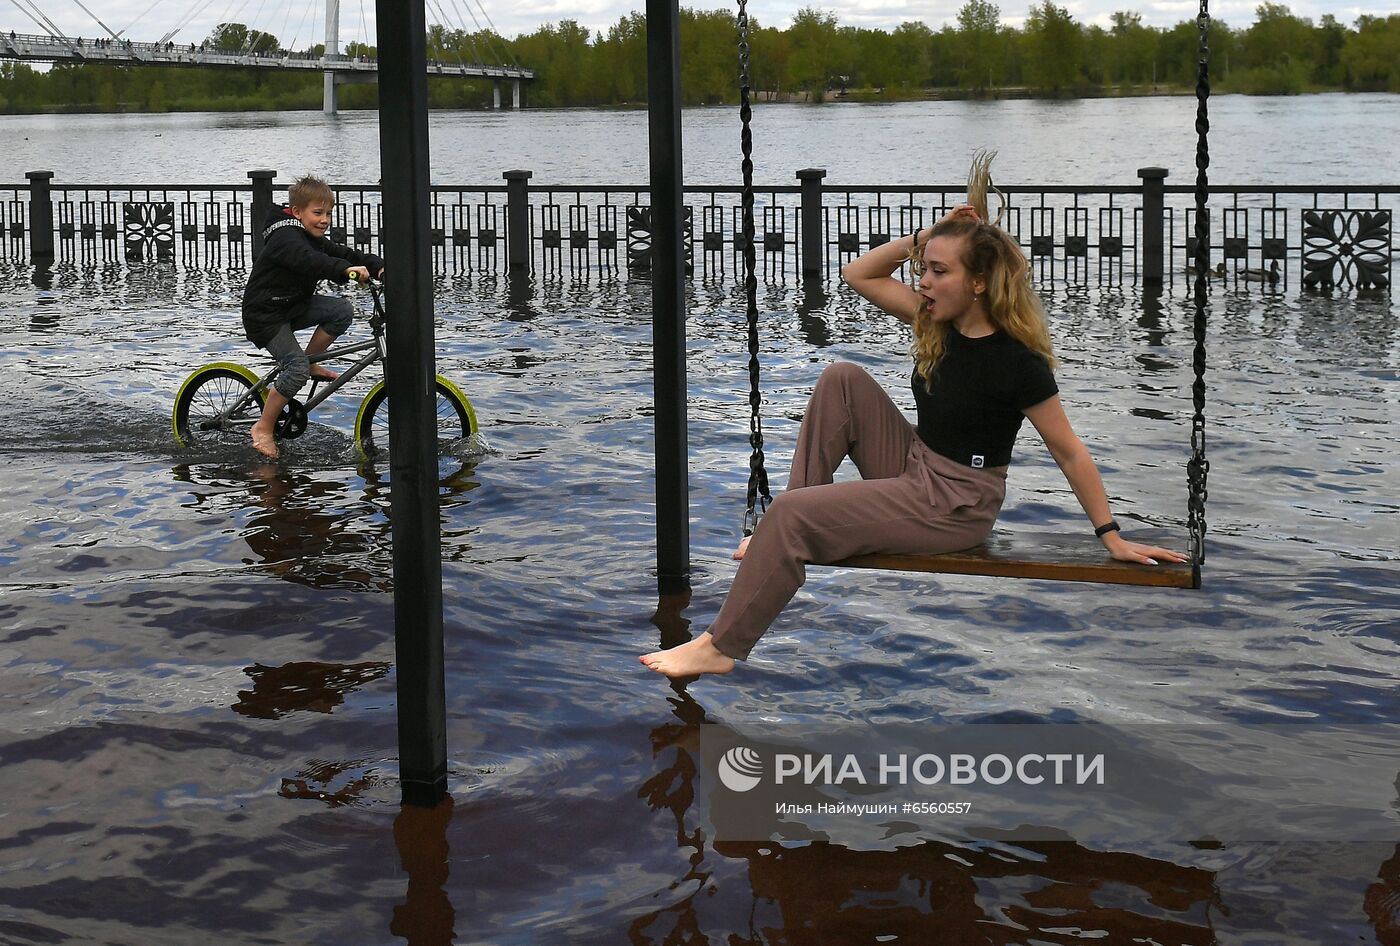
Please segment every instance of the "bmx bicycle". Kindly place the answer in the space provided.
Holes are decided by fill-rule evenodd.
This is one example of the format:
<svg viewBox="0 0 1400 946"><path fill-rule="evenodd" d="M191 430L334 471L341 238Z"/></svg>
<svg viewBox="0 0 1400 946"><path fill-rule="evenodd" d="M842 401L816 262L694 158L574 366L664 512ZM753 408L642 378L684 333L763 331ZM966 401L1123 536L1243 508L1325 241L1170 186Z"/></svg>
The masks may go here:
<svg viewBox="0 0 1400 946"><path fill-rule="evenodd" d="M199 367L186 378L176 396L173 412L173 428L176 441L184 447L213 445L249 437L249 431L261 415L266 393L282 370L277 366L260 377L248 367L232 362L216 362ZM293 440L306 431L310 413L344 385L372 365L383 363L386 357L386 322L381 283L372 279L365 282L374 303L369 323L373 337L358 343L335 346L309 358L313 364L335 358L360 356L333 381L312 378L307 401L292 399L279 415L274 431L279 439ZM457 385L439 373L435 379L438 444L469 438L479 430L471 402ZM354 423L353 438L363 457L372 458L389 447L388 390L384 378L375 383L361 403Z"/></svg>

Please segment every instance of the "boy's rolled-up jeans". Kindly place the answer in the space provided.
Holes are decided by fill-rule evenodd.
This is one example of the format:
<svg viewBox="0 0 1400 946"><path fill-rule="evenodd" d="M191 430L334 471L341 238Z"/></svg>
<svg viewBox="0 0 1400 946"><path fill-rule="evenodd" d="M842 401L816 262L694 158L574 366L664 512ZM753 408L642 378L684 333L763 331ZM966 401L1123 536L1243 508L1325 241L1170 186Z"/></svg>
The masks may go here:
<svg viewBox="0 0 1400 946"><path fill-rule="evenodd" d="M275 335L264 347L282 369L274 383L275 390L289 399L295 396L310 378L310 360L295 336L296 331L316 327L323 329L334 338L343 334L353 322L353 307L348 299L333 296L315 295L310 301L305 312L299 317L281 325Z"/></svg>

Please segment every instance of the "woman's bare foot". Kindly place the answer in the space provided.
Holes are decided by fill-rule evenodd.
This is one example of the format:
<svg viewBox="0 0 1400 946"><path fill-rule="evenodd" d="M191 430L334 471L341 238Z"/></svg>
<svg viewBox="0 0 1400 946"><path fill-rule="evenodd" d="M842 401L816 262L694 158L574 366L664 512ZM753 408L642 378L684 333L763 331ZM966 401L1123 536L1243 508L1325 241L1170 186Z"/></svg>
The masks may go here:
<svg viewBox="0 0 1400 946"><path fill-rule="evenodd" d="M256 424L251 431L252 444L259 453L271 459L276 459L279 455L274 435L270 430L263 429Z"/></svg>
<svg viewBox="0 0 1400 946"><path fill-rule="evenodd" d="M311 366L310 375L313 378L325 381L335 381L339 376L339 374L319 364L315 364Z"/></svg>
<svg viewBox="0 0 1400 946"><path fill-rule="evenodd" d="M719 651L714 645L710 634L706 632L693 640L673 648L648 654L638 658L644 665L671 678L698 676L705 673L722 674L733 671L735 660Z"/></svg>
<svg viewBox="0 0 1400 946"><path fill-rule="evenodd" d="M732 559L738 561L743 559L746 553L747 549L753 535L743 537L736 550L732 555Z"/></svg>

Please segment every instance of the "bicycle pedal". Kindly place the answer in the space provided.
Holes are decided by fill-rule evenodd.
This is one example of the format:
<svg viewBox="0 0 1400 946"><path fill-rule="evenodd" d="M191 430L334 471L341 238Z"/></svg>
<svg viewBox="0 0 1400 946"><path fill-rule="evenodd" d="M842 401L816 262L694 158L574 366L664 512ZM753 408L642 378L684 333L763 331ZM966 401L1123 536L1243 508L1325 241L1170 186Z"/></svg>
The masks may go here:
<svg viewBox="0 0 1400 946"><path fill-rule="evenodd" d="M308 417L304 405L299 400L291 399L279 415L275 427L277 435L283 439L295 439L305 432L308 422Z"/></svg>

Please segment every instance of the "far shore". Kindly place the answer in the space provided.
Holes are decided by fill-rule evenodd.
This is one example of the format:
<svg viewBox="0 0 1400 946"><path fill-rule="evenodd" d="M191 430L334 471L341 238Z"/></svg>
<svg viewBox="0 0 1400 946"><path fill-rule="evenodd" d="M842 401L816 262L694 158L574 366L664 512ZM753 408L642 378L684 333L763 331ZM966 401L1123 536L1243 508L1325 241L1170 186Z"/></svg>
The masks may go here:
<svg viewBox="0 0 1400 946"><path fill-rule="evenodd" d="M1022 86L970 89L955 87L911 88L905 87L832 89L821 92L805 91L786 92L762 90L753 93L753 104L788 104L885 103L919 101L985 101L1018 100L1071 101L1081 99L1195 96L1194 87L1165 84L1134 84L1110 86L1089 86L1051 91ZM0 110L0 115L115 114L151 114L196 112L320 111L322 107L319 91L314 101L262 103L209 101L187 106L175 105L162 110L152 110L133 103L118 103L114 108L92 103L47 105L41 108L21 110ZM1292 97L1326 94L1375 94L1378 90L1357 91L1340 88L1312 88L1299 92L1246 93L1226 88L1212 89L1212 95L1252 94L1262 97L1285 95ZM547 108L581 110L633 110L646 108L644 101ZM432 106L433 111L491 111L484 108ZM735 102L687 103L686 108L739 104ZM375 110L376 105L343 107L343 111Z"/></svg>

